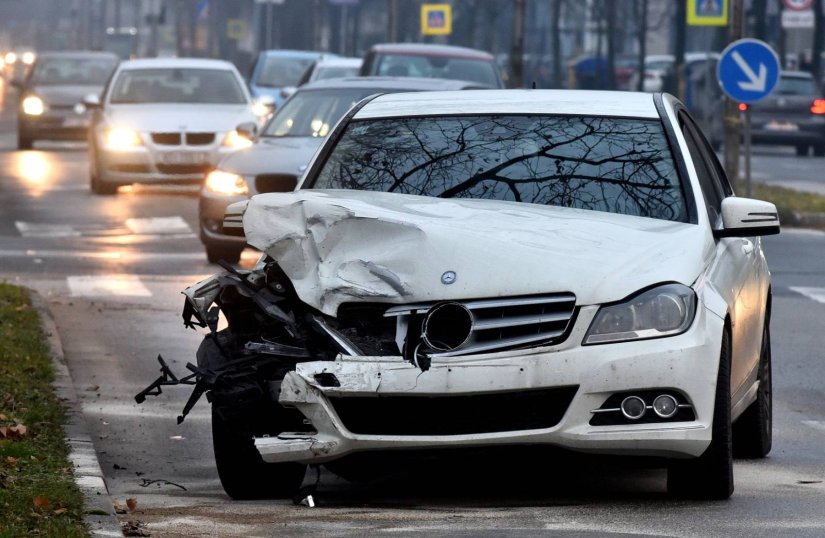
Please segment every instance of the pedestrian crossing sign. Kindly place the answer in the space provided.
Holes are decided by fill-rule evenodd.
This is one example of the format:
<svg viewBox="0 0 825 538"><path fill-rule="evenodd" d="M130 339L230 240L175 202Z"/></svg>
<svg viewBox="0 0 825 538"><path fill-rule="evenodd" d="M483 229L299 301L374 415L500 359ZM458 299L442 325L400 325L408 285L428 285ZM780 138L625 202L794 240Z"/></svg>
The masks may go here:
<svg viewBox="0 0 825 538"><path fill-rule="evenodd" d="M452 17L450 4L425 4L421 6L421 33L424 35L449 35L452 31Z"/></svg>
<svg viewBox="0 0 825 538"><path fill-rule="evenodd" d="M693 26L727 26L728 22L729 0L687 0L687 24Z"/></svg>

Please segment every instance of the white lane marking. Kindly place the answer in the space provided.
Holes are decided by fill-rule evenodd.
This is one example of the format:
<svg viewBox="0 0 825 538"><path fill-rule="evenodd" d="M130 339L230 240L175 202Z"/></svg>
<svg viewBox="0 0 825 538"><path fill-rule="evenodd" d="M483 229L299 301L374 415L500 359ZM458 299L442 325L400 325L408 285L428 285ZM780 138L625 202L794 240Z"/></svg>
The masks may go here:
<svg viewBox="0 0 825 538"><path fill-rule="evenodd" d="M150 297L152 294L141 281L140 278L134 275L109 275L105 276L71 276L67 277L67 283L70 291L70 295L75 297L86 296L127 296Z"/></svg>
<svg viewBox="0 0 825 538"><path fill-rule="evenodd" d="M81 235L80 231L75 230L72 226L64 224L55 224L33 223L19 221L15 221L15 225L19 233L24 237L43 237L47 238L64 237L76 237Z"/></svg>
<svg viewBox="0 0 825 538"><path fill-rule="evenodd" d="M192 234L192 231L188 224L178 215L173 217L149 218L131 218L126 220L125 225L133 234L142 235L152 234L156 235L175 234Z"/></svg>
<svg viewBox="0 0 825 538"><path fill-rule="evenodd" d="M25 250L6 249L0 251L0 257L59 258L71 258L75 259L84 258L118 260L132 260L136 261L170 259L205 261L206 257L203 252L172 252L168 253L152 252L117 251L110 252L88 251L58 250L37 250L33 249Z"/></svg>
<svg viewBox="0 0 825 538"><path fill-rule="evenodd" d="M789 287L789 289L804 296L817 302L825 304L825 288L815 287Z"/></svg>
<svg viewBox="0 0 825 538"><path fill-rule="evenodd" d="M802 424L821 431L825 431L825 421L805 420L802 421Z"/></svg>

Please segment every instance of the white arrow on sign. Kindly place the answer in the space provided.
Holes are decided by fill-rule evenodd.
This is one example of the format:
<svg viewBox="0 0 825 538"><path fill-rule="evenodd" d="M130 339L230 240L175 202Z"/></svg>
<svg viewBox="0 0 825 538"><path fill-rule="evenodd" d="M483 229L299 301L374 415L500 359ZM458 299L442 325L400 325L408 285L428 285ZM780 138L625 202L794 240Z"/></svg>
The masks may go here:
<svg viewBox="0 0 825 538"><path fill-rule="evenodd" d="M750 81L741 81L737 83L742 90L758 92L764 92L767 84L767 67L762 63L759 64L759 73L758 77L738 51L734 51L731 56Z"/></svg>

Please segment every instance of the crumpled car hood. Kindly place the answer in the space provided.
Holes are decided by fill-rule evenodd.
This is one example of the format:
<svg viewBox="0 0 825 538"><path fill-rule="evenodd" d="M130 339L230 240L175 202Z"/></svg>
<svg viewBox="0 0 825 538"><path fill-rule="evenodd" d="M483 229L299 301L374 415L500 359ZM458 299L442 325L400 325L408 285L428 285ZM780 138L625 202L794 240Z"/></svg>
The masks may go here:
<svg viewBox="0 0 825 538"><path fill-rule="evenodd" d="M447 199L377 192L338 190L301 190L290 193L262 194L251 199L243 216L247 242L277 260L302 301L334 317L340 304L348 302L382 302L395 304L568 292L576 293L578 305L600 304L620 300L645 287L662 282L693 283L703 269L713 243L697 225L592 211L499 201ZM442 275L450 270L456 274L453 284L442 283Z"/></svg>
<svg viewBox="0 0 825 538"><path fill-rule="evenodd" d="M193 104L132 104L128 105L112 105L107 111L107 119L111 124L145 132L177 132L181 131L198 132L227 132L235 129L238 124L257 120L249 105L215 105Z"/></svg>

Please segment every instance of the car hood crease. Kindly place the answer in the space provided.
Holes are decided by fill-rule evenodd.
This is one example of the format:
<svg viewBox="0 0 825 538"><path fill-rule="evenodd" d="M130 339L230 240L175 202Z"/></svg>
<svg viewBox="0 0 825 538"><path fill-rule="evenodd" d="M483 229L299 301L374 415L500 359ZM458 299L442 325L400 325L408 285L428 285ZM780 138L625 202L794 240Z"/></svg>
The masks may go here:
<svg viewBox="0 0 825 538"><path fill-rule="evenodd" d="M692 284L703 270L707 238L696 225L594 211L499 201L451 199L361 191L300 190L292 193L272 193L252 197L245 211L244 224L247 242L277 260L303 302L334 317L340 304L348 302L383 302L391 304L573 292L580 306L618 301L645 287L662 282ZM446 271L456 272L455 282L447 285L440 279Z"/></svg>

